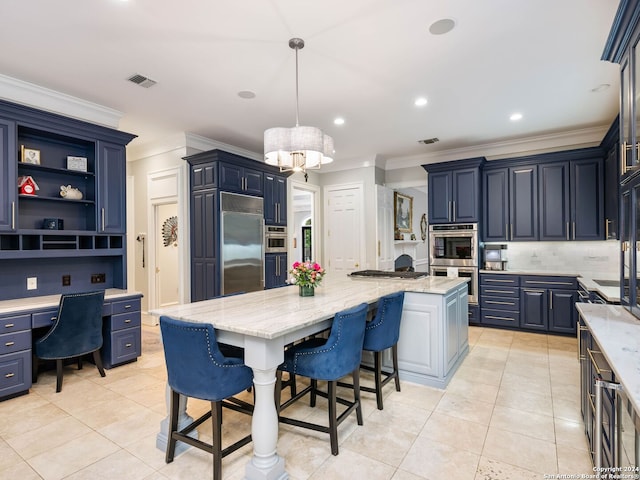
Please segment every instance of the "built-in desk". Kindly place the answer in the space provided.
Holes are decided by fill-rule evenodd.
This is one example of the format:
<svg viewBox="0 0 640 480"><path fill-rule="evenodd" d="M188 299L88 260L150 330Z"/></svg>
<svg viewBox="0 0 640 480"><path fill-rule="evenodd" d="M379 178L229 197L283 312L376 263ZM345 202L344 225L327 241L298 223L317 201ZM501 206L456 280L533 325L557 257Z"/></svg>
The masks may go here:
<svg viewBox="0 0 640 480"><path fill-rule="evenodd" d="M287 287L254 292L164 308L149 312L155 315L167 315L181 320L211 324L216 327L218 341L244 348L246 364L253 369L254 379L255 405L252 421L253 457L246 467L245 478L251 480L283 480L289 478L286 472L284 459L277 454L278 418L273 400L276 369L283 362L285 345L330 327L334 314L364 302L374 307L381 296L401 291L408 292L401 322L398 350L401 370L412 374L411 379L426 384L431 378L444 387L468 351L467 292L466 279L439 277L428 277L421 279L353 279L346 276L328 274L313 297L299 297L297 287Z"/></svg>
<svg viewBox="0 0 640 480"><path fill-rule="evenodd" d="M46 296L0 301L0 401L15 396L27 393L32 384L32 330L49 327L56 318L61 295ZM103 313L103 345L101 353L105 369L136 360L141 354L141 336L140 293L117 289L106 289Z"/></svg>

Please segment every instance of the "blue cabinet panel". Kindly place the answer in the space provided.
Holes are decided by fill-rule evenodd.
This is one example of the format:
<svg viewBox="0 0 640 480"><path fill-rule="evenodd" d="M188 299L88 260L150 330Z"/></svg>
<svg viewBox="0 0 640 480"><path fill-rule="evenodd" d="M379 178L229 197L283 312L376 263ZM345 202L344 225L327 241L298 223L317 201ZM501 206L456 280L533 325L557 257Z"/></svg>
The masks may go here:
<svg viewBox="0 0 640 480"><path fill-rule="evenodd" d="M522 288L521 295L521 310L520 327L530 329L546 331L548 327L548 306L546 290L540 289Z"/></svg>
<svg viewBox="0 0 640 480"><path fill-rule="evenodd" d="M509 185L510 193L509 211L510 215L509 222L509 239L513 241L532 241L538 239L538 218L537 165L524 165L526 166L512 167L509 169L510 181Z"/></svg>
<svg viewBox="0 0 640 480"><path fill-rule="evenodd" d="M191 187L192 191L216 187L217 175L216 169L217 165L214 161L208 163L204 163L194 167L191 170Z"/></svg>
<svg viewBox="0 0 640 480"><path fill-rule="evenodd" d="M195 190L191 196L191 301L198 301L213 298L219 295L216 267L217 252L216 248L217 216L218 190Z"/></svg>
<svg viewBox="0 0 640 480"><path fill-rule="evenodd" d="M453 196L451 178L452 172L430 172L428 178L428 212L430 224L449 223L451 220L451 204Z"/></svg>
<svg viewBox="0 0 640 480"><path fill-rule="evenodd" d="M509 232L509 190L508 185L509 173L508 168L503 168L484 172L483 179L483 189L484 193L483 210L483 239L488 242L495 241L507 241Z"/></svg>
<svg viewBox="0 0 640 480"><path fill-rule="evenodd" d="M604 240L604 207L603 188L604 184L603 173L603 160L599 158L571 161L571 181L572 189L571 193L572 215L572 239L579 240Z"/></svg>
<svg viewBox="0 0 640 480"><path fill-rule="evenodd" d="M576 332L577 312L575 305L577 301L577 290L568 290L550 289L549 331L553 332L573 334Z"/></svg>
<svg viewBox="0 0 640 480"><path fill-rule="evenodd" d="M265 173L264 176L264 219L266 225L287 225L287 204L286 177L282 177Z"/></svg>
<svg viewBox="0 0 640 480"><path fill-rule="evenodd" d="M31 349L25 351L4 355L0 357L0 399L27 392L32 384L31 359Z"/></svg>
<svg viewBox="0 0 640 480"><path fill-rule="evenodd" d="M15 123L11 121L0 119L0 231L11 231L15 230L16 208L17 179L16 170L16 130Z"/></svg>
<svg viewBox="0 0 640 480"><path fill-rule="evenodd" d="M570 230L569 226L570 222L569 189L570 184L569 179L569 162L557 162L559 163L544 164L539 166L540 179L539 184L540 212L540 240L569 240Z"/></svg>
<svg viewBox="0 0 640 480"><path fill-rule="evenodd" d="M98 192L97 197L97 205L98 231L104 233L124 233L126 229L126 155L124 146L100 141L97 144L98 153L97 168Z"/></svg>
<svg viewBox="0 0 640 480"><path fill-rule="evenodd" d="M472 169L455 170L453 173L453 221L460 223L474 223L479 221L479 192L480 188L479 169L474 168Z"/></svg>
<svg viewBox="0 0 640 480"><path fill-rule="evenodd" d="M288 277L287 253L277 253L275 254L265 254L265 289L274 288L284 286Z"/></svg>

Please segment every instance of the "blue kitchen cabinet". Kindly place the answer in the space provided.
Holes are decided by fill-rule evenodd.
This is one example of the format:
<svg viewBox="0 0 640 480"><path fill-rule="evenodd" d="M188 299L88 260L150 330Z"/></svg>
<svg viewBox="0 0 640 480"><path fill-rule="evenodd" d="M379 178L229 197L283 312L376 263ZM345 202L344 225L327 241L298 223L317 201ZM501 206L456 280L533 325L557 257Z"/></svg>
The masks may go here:
<svg viewBox="0 0 640 480"><path fill-rule="evenodd" d="M192 167L190 170L190 181L191 191L214 188L217 186L217 162L210 162L202 163Z"/></svg>
<svg viewBox="0 0 640 480"><path fill-rule="evenodd" d="M602 156L587 158L570 162L571 204L571 226L570 239L575 240L604 240L604 202L603 191L604 187L603 174L603 161Z"/></svg>
<svg viewBox="0 0 640 480"><path fill-rule="evenodd" d="M483 173L483 207L484 241L527 241L538 240L538 214L537 165L506 166L501 168L487 168Z"/></svg>
<svg viewBox="0 0 640 480"><path fill-rule="evenodd" d="M283 226L287 224L287 200L286 177L279 176L266 173L264 175L264 219L266 225L276 225Z"/></svg>
<svg viewBox="0 0 640 480"><path fill-rule="evenodd" d="M550 289L549 292L550 303L548 327L550 332L576 334L577 311L575 308L575 304L578 300L577 290L554 289Z"/></svg>
<svg viewBox="0 0 640 480"><path fill-rule="evenodd" d="M216 227L218 195L216 188L206 190L194 190L191 194L190 224L191 230L191 301L194 302L213 298L219 295L217 263L216 238L214 234ZM192 170L197 169L199 165L193 165Z"/></svg>
<svg viewBox="0 0 640 480"><path fill-rule="evenodd" d="M428 212L430 224L463 223L475 223L479 221L480 215L480 204L481 200L480 193L480 166L484 163L485 159L482 157L435 164L422 165L428 173Z"/></svg>
<svg viewBox="0 0 640 480"><path fill-rule="evenodd" d="M488 325L512 328L518 328L520 324L520 278L518 275L500 274L489 274L481 273L480 278L480 321L481 325Z"/></svg>
<svg viewBox="0 0 640 480"><path fill-rule="evenodd" d="M509 171L507 167L493 170L486 170L483 174L483 193L484 191L482 232L484 241L490 242L495 241L507 241L509 233Z"/></svg>
<svg viewBox="0 0 640 480"><path fill-rule="evenodd" d="M619 136L618 118L616 118L612 124L601 144L601 147L605 153L603 165L604 189L604 218L605 240L611 239L615 240L619 239L619 214L620 186L619 178L620 176L620 161L619 152L620 150L618 142Z"/></svg>
<svg viewBox="0 0 640 480"><path fill-rule="evenodd" d="M242 193L249 195L263 196L263 172L258 170L249 168L233 163L220 162L219 167L219 185L222 190L231 192Z"/></svg>
<svg viewBox="0 0 640 480"><path fill-rule="evenodd" d="M14 158L9 152L16 152L16 131L15 122L7 120L0 119L0 231L13 231L17 228L15 226L17 181L16 183L16 164Z"/></svg>
<svg viewBox="0 0 640 480"><path fill-rule="evenodd" d="M287 253L269 253L265 255L265 288L267 289L279 287L286 285L286 281L288 277L287 264Z"/></svg>
<svg viewBox="0 0 640 480"><path fill-rule="evenodd" d="M576 277L531 275L521 277L521 329L536 330L570 334L576 334L577 311L574 306L578 299L577 289L578 287Z"/></svg>
<svg viewBox="0 0 640 480"><path fill-rule="evenodd" d="M97 188L97 215L98 221L97 230L101 233L125 233L126 215L126 154L124 145L98 141L97 146L96 178L98 183Z"/></svg>
<svg viewBox="0 0 640 480"><path fill-rule="evenodd" d="M548 328L548 300L547 292L543 289L522 288L520 295L521 312L520 319L520 327L524 329L546 331Z"/></svg>
<svg viewBox="0 0 640 480"><path fill-rule="evenodd" d="M523 165L509 168L509 241L531 241L538 240L538 193L537 189L538 185L538 166L534 164L530 165Z"/></svg>
<svg viewBox="0 0 640 480"><path fill-rule="evenodd" d="M539 166L540 231L540 240L544 241L559 240L570 240L570 173L569 162L557 162L555 163L543 164Z"/></svg>

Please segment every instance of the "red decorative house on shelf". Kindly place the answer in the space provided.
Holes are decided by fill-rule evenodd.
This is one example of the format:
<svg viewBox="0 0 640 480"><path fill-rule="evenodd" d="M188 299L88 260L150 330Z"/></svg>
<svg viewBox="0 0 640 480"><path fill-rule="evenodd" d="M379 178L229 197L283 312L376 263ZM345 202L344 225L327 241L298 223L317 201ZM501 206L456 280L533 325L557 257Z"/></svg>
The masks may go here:
<svg viewBox="0 0 640 480"><path fill-rule="evenodd" d="M18 179L18 186L19 194L24 195L36 195L36 191L40 189L34 179L30 176L19 176Z"/></svg>

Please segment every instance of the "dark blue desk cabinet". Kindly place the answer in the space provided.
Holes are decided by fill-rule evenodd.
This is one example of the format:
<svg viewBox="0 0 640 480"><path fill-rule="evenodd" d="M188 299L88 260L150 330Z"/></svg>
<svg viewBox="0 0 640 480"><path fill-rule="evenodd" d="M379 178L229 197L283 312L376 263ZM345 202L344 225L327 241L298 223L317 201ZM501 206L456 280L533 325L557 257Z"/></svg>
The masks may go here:
<svg viewBox="0 0 640 480"><path fill-rule="evenodd" d="M59 295L0 301L0 376L0 401L16 396L27 393L32 385L32 329L40 329L43 333L55 321L58 311ZM103 312L103 345L101 352L103 363L107 369L137 360L141 353L141 294L112 289L106 291Z"/></svg>
<svg viewBox="0 0 640 480"><path fill-rule="evenodd" d="M190 217L191 239L191 302L213 298L220 295L220 269L218 264L220 211L219 206L220 192L232 192L264 198L264 220L267 225L286 225L286 179L288 174L279 172L279 169L258 161L220 150L216 149L183 158L189 163L190 175ZM278 272L283 272L286 279L286 266L281 264L281 255L276 262L276 257L265 255L265 288L272 288L280 285L283 281Z"/></svg>
<svg viewBox="0 0 640 480"><path fill-rule="evenodd" d="M126 145L136 136L127 133L0 100L0 285L0 300L113 288L126 289L125 208ZM35 195L21 195L17 189L18 177L31 176L39 187ZM80 189L83 198L77 201L60 197L60 188L65 184ZM86 158L86 171L67 169L68 156ZM39 160L35 163L23 162L21 152L22 147L39 151ZM37 289L26 289L29 276L37 279ZM45 228L44 219L54 219L55 230Z"/></svg>

